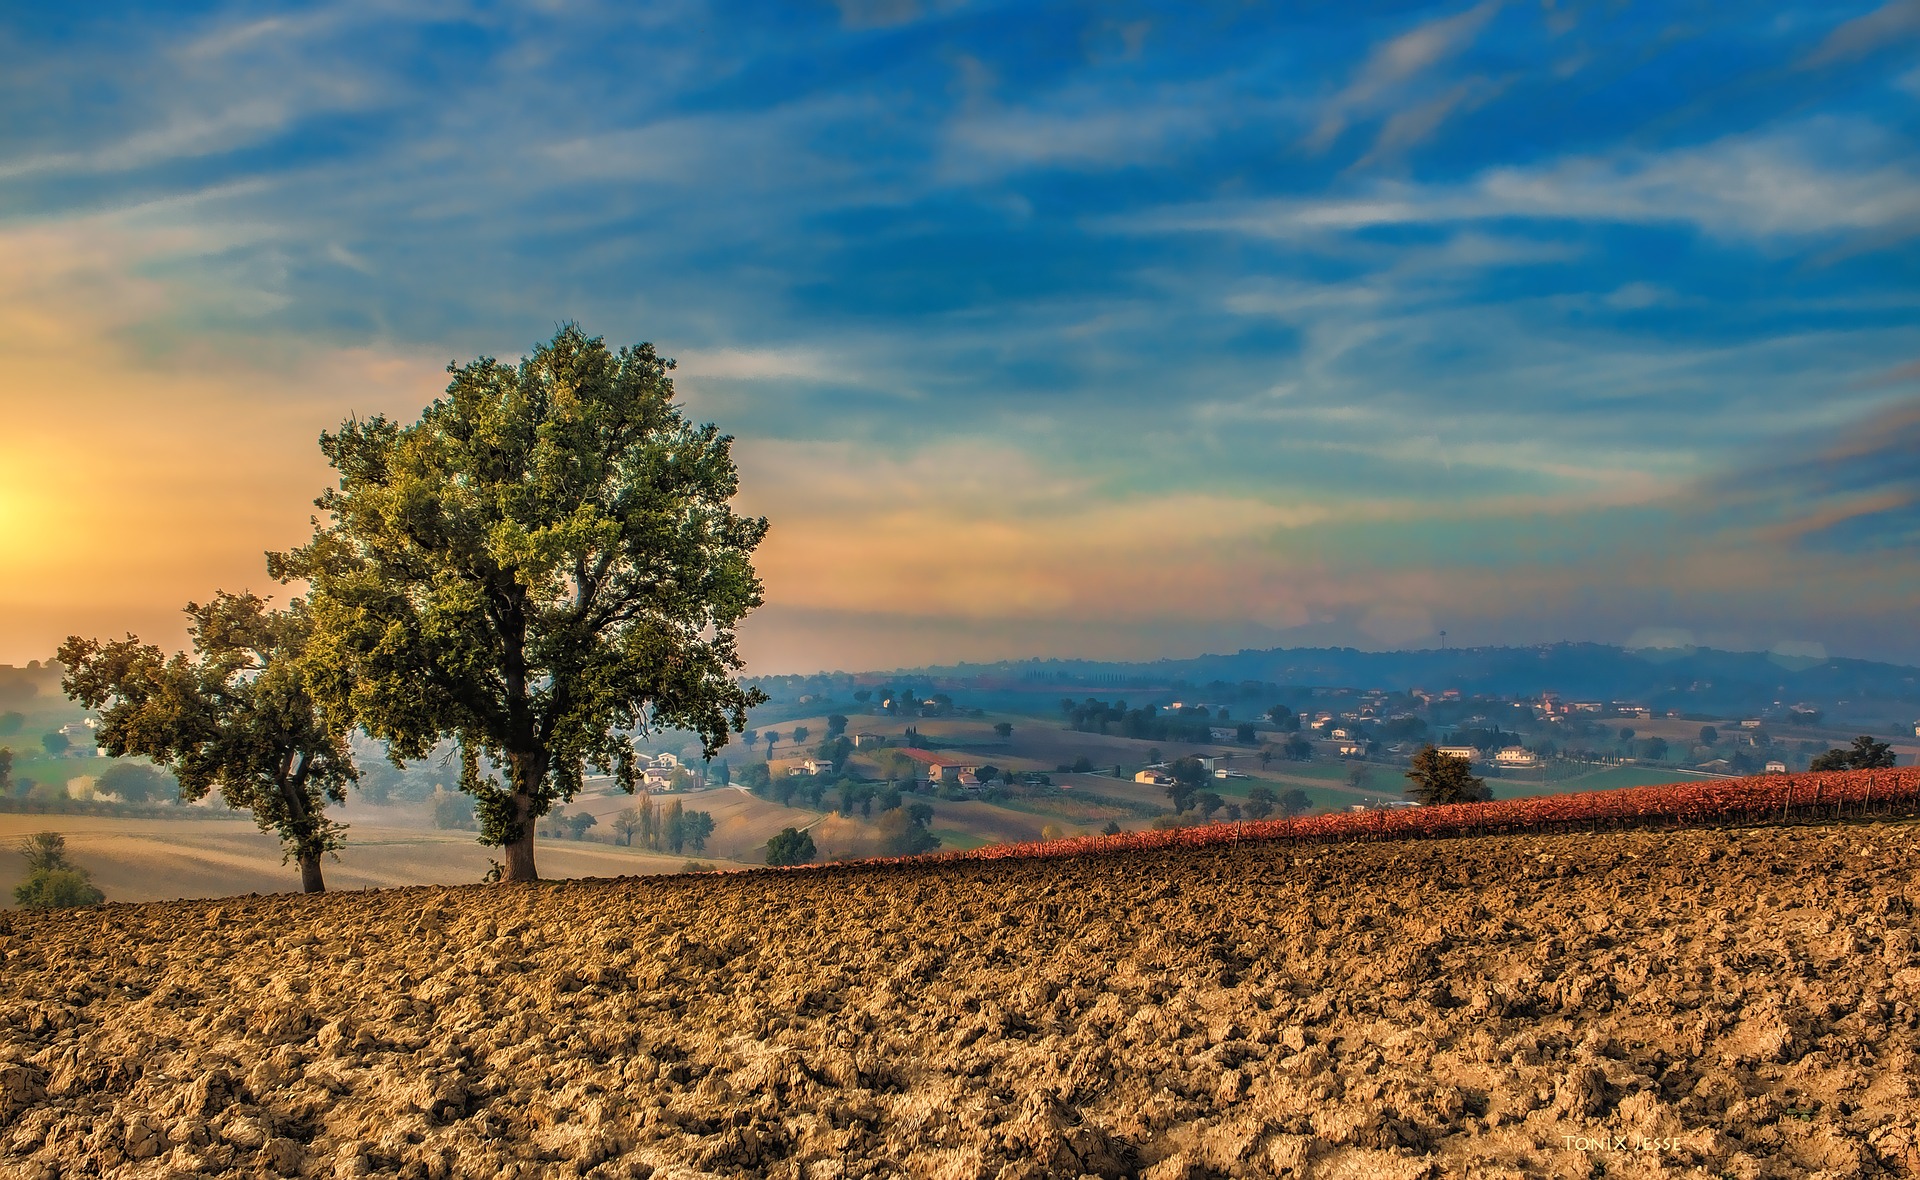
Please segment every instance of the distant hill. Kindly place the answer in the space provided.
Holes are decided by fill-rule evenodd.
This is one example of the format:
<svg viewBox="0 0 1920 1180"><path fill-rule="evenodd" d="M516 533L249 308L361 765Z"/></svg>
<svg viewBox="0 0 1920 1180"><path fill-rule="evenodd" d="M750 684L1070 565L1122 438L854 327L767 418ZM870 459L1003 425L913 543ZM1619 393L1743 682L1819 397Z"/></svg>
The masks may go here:
<svg viewBox="0 0 1920 1180"><path fill-rule="evenodd" d="M1590 643L1563 643L1529 647L1492 647L1375 652L1346 648L1271 649L1148 662L1053 660L905 669L888 676L980 685L1144 690L1255 682L1280 686L1458 689L1466 694L1523 695L1554 692L1566 698L1637 702L1661 710L1726 714L1804 703L1838 716L1905 718L1909 723L1920 700L1920 668L1855 659L1825 659L1700 648L1633 649Z"/></svg>

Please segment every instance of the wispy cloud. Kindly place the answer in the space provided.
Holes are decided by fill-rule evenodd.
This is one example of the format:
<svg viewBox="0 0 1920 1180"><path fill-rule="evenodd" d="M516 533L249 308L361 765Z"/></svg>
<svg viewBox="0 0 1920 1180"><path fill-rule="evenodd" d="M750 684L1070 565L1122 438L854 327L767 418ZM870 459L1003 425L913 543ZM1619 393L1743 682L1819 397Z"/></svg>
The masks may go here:
<svg viewBox="0 0 1920 1180"><path fill-rule="evenodd" d="M1389 227L1516 219L1690 225L1714 237L1765 237L1891 230L1904 234L1920 231L1920 172L1889 160L1874 128L1836 123L1819 123L1758 136L1736 136L1694 148L1574 157L1536 166L1491 168L1465 184L1445 185L1381 182L1348 196L1209 203L1120 219L1119 225L1146 230L1236 232L1281 239ZM1822 145L1853 148L1843 154L1821 151Z"/></svg>
<svg viewBox="0 0 1920 1180"><path fill-rule="evenodd" d="M1890 0L1872 11L1841 23L1816 48L1800 60L1801 68L1820 68L1856 60L1867 55L1891 49L1920 36L1920 0Z"/></svg>
<svg viewBox="0 0 1920 1180"><path fill-rule="evenodd" d="M1358 114L1376 112L1401 95L1402 88L1468 47L1501 6L1501 0L1484 0L1478 5L1453 15L1426 21L1377 45L1341 91L1327 105L1306 145L1316 151L1327 149L1342 134ZM1425 136L1460 100L1434 100L1417 109L1422 113L1403 118L1393 137L1403 145Z"/></svg>

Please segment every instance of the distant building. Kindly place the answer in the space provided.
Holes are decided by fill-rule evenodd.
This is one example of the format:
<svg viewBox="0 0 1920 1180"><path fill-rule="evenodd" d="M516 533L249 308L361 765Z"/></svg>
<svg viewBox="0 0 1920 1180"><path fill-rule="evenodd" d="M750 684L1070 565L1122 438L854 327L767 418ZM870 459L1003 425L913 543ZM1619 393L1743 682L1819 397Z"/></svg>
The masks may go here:
<svg viewBox="0 0 1920 1180"><path fill-rule="evenodd" d="M802 764L808 774L816 775L831 774L834 769L834 764L831 760L818 758L807 758Z"/></svg>
<svg viewBox="0 0 1920 1180"><path fill-rule="evenodd" d="M1160 787L1172 785L1175 780L1171 775L1163 771L1149 768L1139 771L1134 777L1134 782Z"/></svg>
<svg viewBox="0 0 1920 1180"><path fill-rule="evenodd" d="M1339 756L1344 757L1363 755L1366 751L1363 743L1348 740L1338 742L1336 748Z"/></svg>
<svg viewBox="0 0 1920 1180"><path fill-rule="evenodd" d="M1437 752L1443 755L1464 759L1470 762L1476 762L1482 760L1482 754L1477 748L1470 746L1442 746L1437 748Z"/></svg>
<svg viewBox="0 0 1920 1180"><path fill-rule="evenodd" d="M1210 739L1217 742L1226 742L1235 740L1236 734L1235 729L1212 727L1209 730Z"/></svg>
<svg viewBox="0 0 1920 1180"><path fill-rule="evenodd" d="M1745 729L1759 729L1762 725L1761 719L1745 719L1740 722L1740 726Z"/></svg>
<svg viewBox="0 0 1920 1180"><path fill-rule="evenodd" d="M1705 772L1717 774L1729 774L1734 770L1732 765L1727 759L1714 759L1698 765L1696 769Z"/></svg>
<svg viewBox="0 0 1920 1180"><path fill-rule="evenodd" d="M973 774L978 771L979 764L970 759L944 755L917 748L908 747L900 750L907 757L927 767L928 781L933 783L956 782L962 774Z"/></svg>
<svg viewBox="0 0 1920 1180"><path fill-rule="evenodd" d="M858 748L878 747L885 744L886 738L881 735L863 732L855 734L852 739L853 745Z"/></svg>
<svg viewBox="0 0 1920 1180"><path fill-rule="evenodd" d="M1783 761L1777 760L1773 760L1765 763L1765 773L1774 774L1783 774L1787 772L1787 766Z"/></svg>
<svg viewBox="0 0 1920 1180"><path fill-rule="evenodd" d="M1494 755L1497 766L1517 768L1534 767L1540 765L1540 759L1534 752L1518 746L1502 748Z"/></svg>

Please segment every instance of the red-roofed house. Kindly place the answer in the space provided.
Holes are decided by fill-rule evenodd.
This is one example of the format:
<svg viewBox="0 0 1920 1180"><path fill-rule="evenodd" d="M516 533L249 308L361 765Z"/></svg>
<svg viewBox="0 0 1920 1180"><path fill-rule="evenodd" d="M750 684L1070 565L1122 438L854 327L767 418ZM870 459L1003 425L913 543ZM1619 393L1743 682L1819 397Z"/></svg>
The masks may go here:
<svg viewBox="0 0 1920 1180"><path fill-rule="evenodd" d="M927 767L929 782L958 782L962 773L971 776L977 771L980 764L969 757L947 755L912 747L901 748L901 753Z"/></svg>

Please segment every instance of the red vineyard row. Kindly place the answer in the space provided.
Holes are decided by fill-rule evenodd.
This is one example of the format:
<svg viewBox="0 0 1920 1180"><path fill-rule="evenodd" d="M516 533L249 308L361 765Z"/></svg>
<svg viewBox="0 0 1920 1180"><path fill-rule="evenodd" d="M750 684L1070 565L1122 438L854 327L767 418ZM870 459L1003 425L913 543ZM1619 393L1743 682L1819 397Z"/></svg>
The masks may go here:
<svg viewBox="0 0 1920 1180"><path fill-rule="evenodd" d="M1825 819L1867 814L1908 814L1920 812L1920 767L1748 777L1476 803L1339 813L1297 818L1217 824L994 846L908 859L928 861L1057 857L1141 850L1206 847L1256 841L1323 842L1596 830L1601 828L1697 826Z"/></svg>

